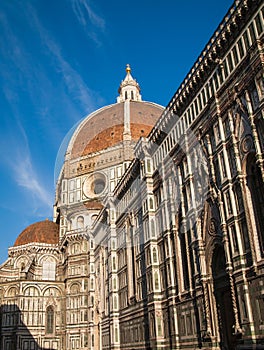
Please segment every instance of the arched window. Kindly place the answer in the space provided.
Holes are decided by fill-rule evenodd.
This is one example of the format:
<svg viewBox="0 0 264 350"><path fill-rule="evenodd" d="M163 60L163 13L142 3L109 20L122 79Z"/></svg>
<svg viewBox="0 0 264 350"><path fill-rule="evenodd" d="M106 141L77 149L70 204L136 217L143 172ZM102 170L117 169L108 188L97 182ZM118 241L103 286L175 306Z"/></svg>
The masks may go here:
<svg viewBox="0 0 264 350"><path fill-rule="evenodd" d="M77 228L83 228L84 226L84 218L81 216L80 215L77 219Z"/></svg>
<svg viewBox="0 0 264 350"><path fill-rule="evenodd" d="M153 251L153 263L157 263L158 262L157 255L157 250L154 246Z"/></svg>
<svg viewBox="0 0 264 350"><path fill-rule="evenodd" d="M134 100L134 93L135 92L131 91L131 99Z"/></svg>
<svg viewBox="0 0 264 350"><path fill-rule="evenodd" d="M157 326L157 334L158 338L160 336L162 336L162 323L161 316L157 316L156 318Z"/></svg>
<svg viewBox="0 0 264 350"><path fill-rule="evenodd" d="M54 308L52 306L48 306L46 310L46 333L49 334L53 334L54 332Z"/></svg>
<svg viewBox="0 0 264 350"><path fill-rule="evenodd" d="M151 222L151 227L152 237L155 237L156 235L155 228L155 224L153 219Z"/></svg>
<svg viewBox="0 0 264 350"><path fill-rule="evenodd" d="M127 91L125 91L125 99L128 99Z"/></svg>
<svg viewBox="0 0 264 350"><path fill-rule="evenodd" d="M152 337L156 337L156 331L155 318L153 314L151 314L151 335Z"/></svg>
<svg viewBox="0 0 264 350"><path fill-rule="evenodd" d="M250 191L252 207L258 235L262 256L264 256L264 186L261 172L260 168L256 163L256 157L252 157L248 160L247 167L247 185Z"/></svg>
<svg viewBox="0 0 264 350"><path fill-rule="evenodd" d="M116 290L117 288L117 281L115 277L113 280L113 289Z"/></svg>
<svg viewBox="0 0 264 350"><path fill-rule="evenodd" d="M157 270L154 274L154 286L155 290L159 290L159 278Z"/></svg>
<svg viewBox="0 0 264 350"><path fill-rule="evenodd" d="M113 260L113 270L116 270L116 259L114 256L112 262Z"/></svg>

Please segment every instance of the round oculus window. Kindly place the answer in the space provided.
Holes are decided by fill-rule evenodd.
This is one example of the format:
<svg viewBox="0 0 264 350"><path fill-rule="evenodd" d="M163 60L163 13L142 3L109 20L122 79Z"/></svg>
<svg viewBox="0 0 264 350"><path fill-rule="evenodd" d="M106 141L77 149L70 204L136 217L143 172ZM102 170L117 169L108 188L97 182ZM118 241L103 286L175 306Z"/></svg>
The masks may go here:
<svg viewBox="0 0 264 350"><path fill-rule="evenodd" d="M94 181L92 185L92 189L94 193L94 194L98 195L102 193L104 191L105 185L105 181L102 179L98 179L94 180Z"/></svg>
<svg viewBox="0 0 264 350"><path fill-rule="evenodd" d="M83 188L84 193L86 197L91 198L97 197L101 195L104 191L106 187L106 179L104 174L100 173L96 173L89 177L84 181Z"/></svg>

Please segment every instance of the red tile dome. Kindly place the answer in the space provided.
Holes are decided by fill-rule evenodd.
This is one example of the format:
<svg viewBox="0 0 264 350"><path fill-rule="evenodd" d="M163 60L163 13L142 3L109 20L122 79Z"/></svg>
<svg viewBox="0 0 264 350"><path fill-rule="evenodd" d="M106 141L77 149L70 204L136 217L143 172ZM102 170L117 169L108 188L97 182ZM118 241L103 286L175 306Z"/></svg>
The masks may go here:
<svg viewBox="0 0 264 350"><path fill-rule="evenodd" d="M49 220L45 220L45 221L38 222L30 225L24 230L21 233L17 238L14 245L15 247L31 243L39 243L54 244L58 244L59 240L59 225Z"/></svg>
<svg viewBox="0 0 264 350"><path fill-rule="evenodd" d="M97 152L122 142L124 130L124 123L125 103L121 102L100 109L87 117L80 125L73 136L71 143L68 150L71 159ZM154 103L142 101L130 101L129 108L130 130L132 140L137 141L142 136L146 137L151 130L164 109L163 107Z"/></svg>

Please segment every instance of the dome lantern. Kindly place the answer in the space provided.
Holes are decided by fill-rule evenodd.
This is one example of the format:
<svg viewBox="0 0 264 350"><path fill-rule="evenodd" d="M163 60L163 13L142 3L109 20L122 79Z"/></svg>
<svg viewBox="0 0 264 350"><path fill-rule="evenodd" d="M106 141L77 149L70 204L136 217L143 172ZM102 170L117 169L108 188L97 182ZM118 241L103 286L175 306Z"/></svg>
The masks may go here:
<svg viewBox="0 0 264 350"><path fill-rule="evenodd" d="M126 75L125 79L121 82L119 89L118 88L119 95L117 98L117 102L123 102L127 100L139 101L143 101L142 100L140 93L140 87L136 80L132 77L131 73L131 69L129 64L127 64L126 69Z"/></svg>

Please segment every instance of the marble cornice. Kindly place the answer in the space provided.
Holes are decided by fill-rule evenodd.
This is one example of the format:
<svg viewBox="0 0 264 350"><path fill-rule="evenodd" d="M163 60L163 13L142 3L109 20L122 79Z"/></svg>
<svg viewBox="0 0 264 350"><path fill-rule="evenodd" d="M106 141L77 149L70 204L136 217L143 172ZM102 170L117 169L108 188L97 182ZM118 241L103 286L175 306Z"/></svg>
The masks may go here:
<svg viewBox="0 0 264 350"><path fill-rule="evenodd" d="M9 257L14 257L18 255L27 254L50 253L54 254L59 252L58 249L58 245L42 243L30 243L16 247L13 247L9 248L8 253Z"/></svg>
<svg viewBox="0 0 264 350"><path fill-rule="evenodd" d="M149 136L149 140L158 144L166 137L163 134L167 124L173 116L181 115L181 111L185 109L192 97L196 95L208 77L221 61L221 59L230 46L240 33L240 29L244 27L245 23L254 12L256 8L261 2L261 0L236 0L233 4L198 58L180 86L165 109L161 117L152 130Z"/></svg>

